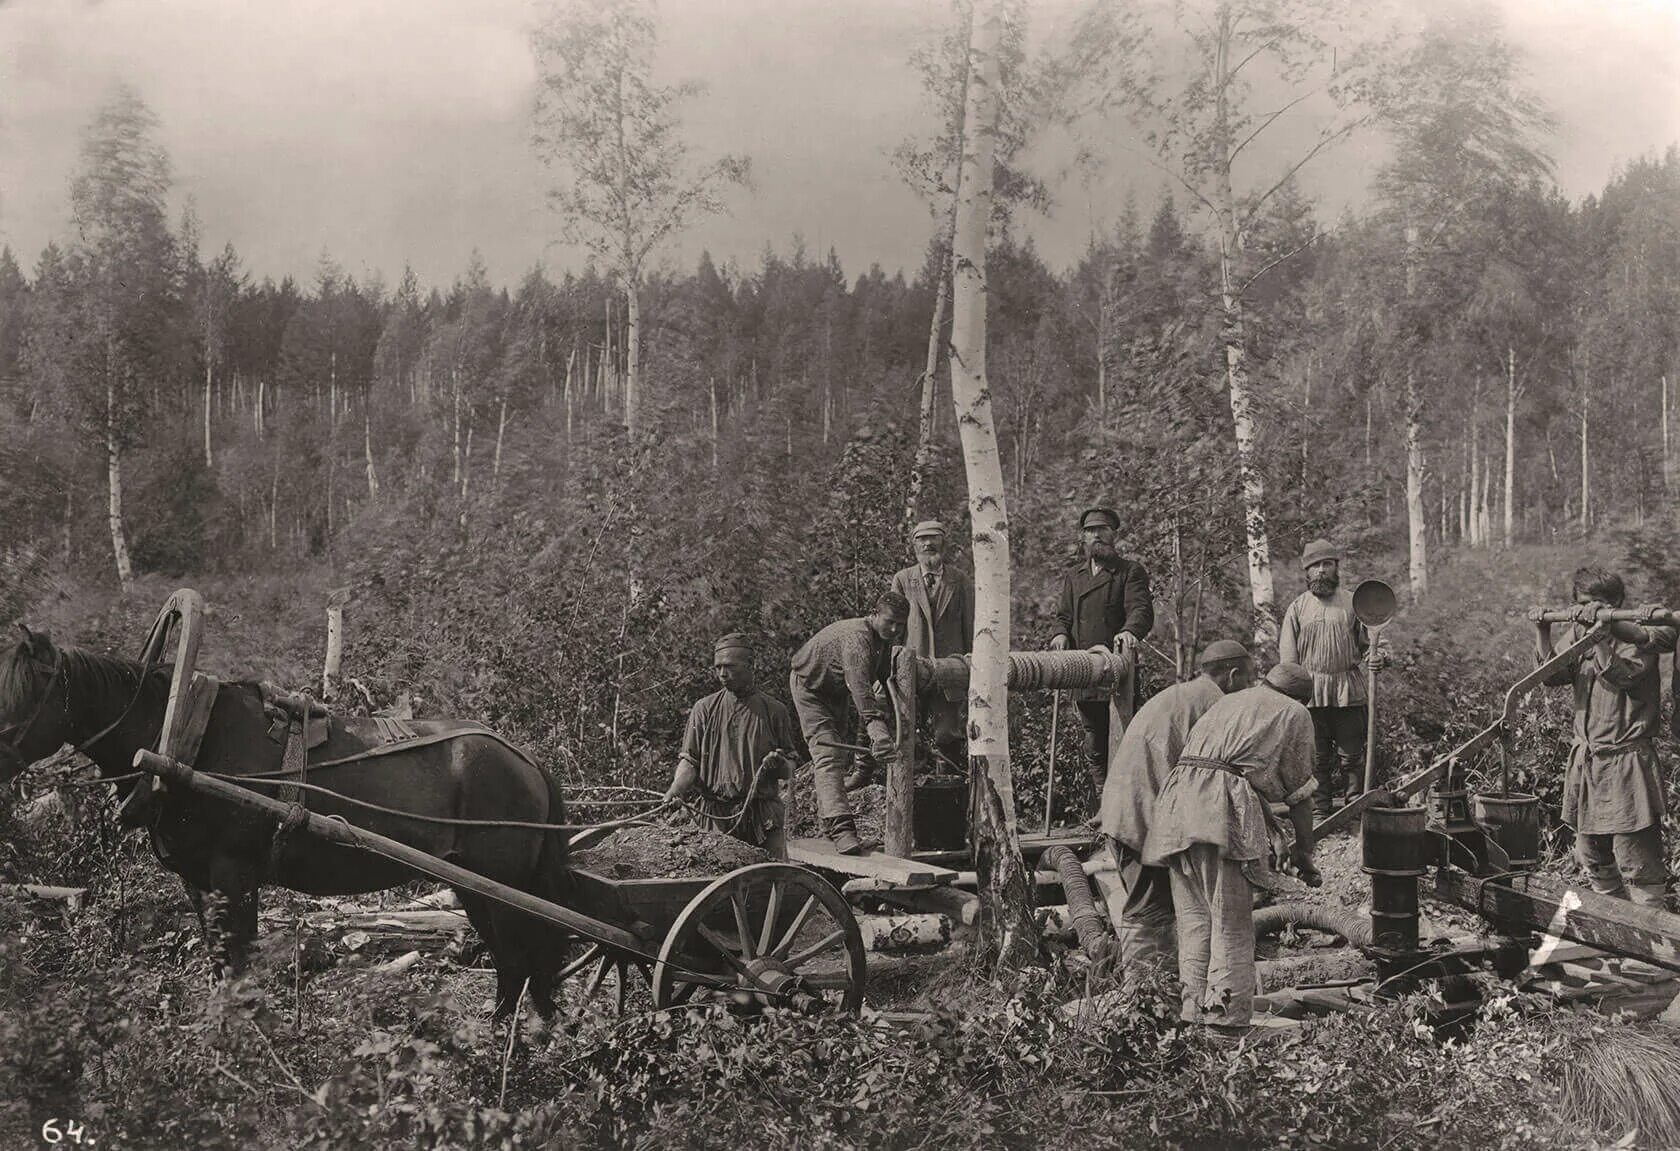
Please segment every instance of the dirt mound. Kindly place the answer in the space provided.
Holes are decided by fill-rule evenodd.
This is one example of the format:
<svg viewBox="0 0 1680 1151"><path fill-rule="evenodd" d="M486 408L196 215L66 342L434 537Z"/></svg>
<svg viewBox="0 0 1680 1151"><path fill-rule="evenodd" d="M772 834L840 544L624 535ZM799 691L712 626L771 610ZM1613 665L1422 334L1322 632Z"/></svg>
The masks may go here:
<svg viewBox="0 0 1680 1151"><path fill-rule="evenodd" d="M808 763L796 771L789 787L787 833L795 837L821 837L823 833L816 809L813 771ZM884 782L877 782L847 793L855 816L857 831L861 838L880 842L884 840L886 801Z"/></svg>
<svg viewBox="0 0 1680 1151"><path fill-rule="evenodd" d="M626 827L604 842L574 855L577 866L615 878L693 877L724 874L744 866L770 861L766 852L720 832L696 826L654 826Z"/></svg>

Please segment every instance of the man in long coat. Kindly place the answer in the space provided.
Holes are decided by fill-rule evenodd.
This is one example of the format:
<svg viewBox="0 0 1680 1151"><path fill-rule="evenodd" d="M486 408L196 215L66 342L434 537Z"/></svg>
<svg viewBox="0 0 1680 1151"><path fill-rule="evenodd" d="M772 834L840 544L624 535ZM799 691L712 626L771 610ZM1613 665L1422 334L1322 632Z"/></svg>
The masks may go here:
<svg viewBox="0 0 1680 1151"><path fill-rule="evenodd" d="M752 647L746 635L734 633L719 638L714 645L714 672L721 689L699 700L690 711L674 778L666 794L667 800L696 794L710 826L766 850L775 859L786 859L785 808L778 782L787 778L798 744L788 707L758 690L754 680Z"/></svg>
<svg viewBox="0 0 1680 1151"><path fill-rule="evenodd" d="M1107 898L1120 946L1121 961L1127 980L1135 979L1160 962L1171 948L1174 917L1169 876L1165 868L1142 865L1141 861L1159 793L1200 717L1227 695L1250 686L1253 670L1247 649L1233 640L1219 640L1207 646L1198 659L1199 675L1164 689L1144 703L1126 729L1104 785L1099 821L1101 833L1113 857L1115 872L1100 871L1091 877Z"/></svg>
<svg viewBox="0 0 1680 1151"><path fill-rule="evenodd" d="M890 652L903 638L910 605L901 594L888 590L881 594L870 616L839 620L824 627L797 651L790 666L790 692L814 766L814 791L824 832L841 854L856 854L863 850L844 784L852 753L846 748L848 708L854 709L868 735L872 757L884 763L896 747L887 709L873 688L891 682Z"/></svg>
<svg viewBox="0 0 1680 1151"><path fill-rule="evenodd" d="M923 659L971 653L974 622L974 594L968 575L946 563L946 533L940 521L930 520L916 524L912 537L917 563L899 570L893 577L891 588L906 598L910 606L905 646ZM935 685L922 694L918 709L926 719L935 748L959 769L966 764L962 716L965 688L940 689Z"/></svg>
<svg viewBox="0 0 1680 1151"><path fill-rule="evenodd" d="M1052 650L1107 648L1122 654L1134 653L1136 644L1147 636L1155 621L1147 572L1142 565L1121 556L1116 545L1120 515L1112 508L1092 507L1079 517L1084 560L1064 576L1056 615L1058 630L1049 643ZM1094 688L1072 692L1085 733L1084 746L1094 796L1100 797L1106 775L1110 736L1110 695Z"/></svg>
<svg viewBox="0 0 1680 1151"><path fill-rule="evenodd" d="M1278 664L1268 672L1263 683L1221 698L1199 719L1161 791L1143 854L1145 865L1168 867L1177 928L1183 1019L1239 1031L1250 1025L1256 985L1253 910L1254 886L1270 886L1269 856L1277 830L1268 803L1286 803L1295 829L1293 864L1303 880L1316 887L1322 881L1312 865L1313 728L1304 701L1311 698L1312 676L1296 664Z"/></svg>
<svg viewBox="0 0 1680 1151"><path fill-rule="evenodd" d="M1608 638L1544 681L1549 686L1572 686L1574 695L1573 738L1564 779L1562 820L1575 830L1575 853L1594 891L1649 906L1666 907L1666 868L1661 829L1666 802L1654 741L1661 719L1660 655L1676 651L1676 628L1618 620L1610 624ZM1621 607L1626 591L1618 574L1585 566L1575 573L1572 588L1577 605ZM1554 654L1549 624L1540 624L1537 656L1542 663ZM1578 638L1582 624L1574 624L1571 632Z"/></svg>
<svg viewBox="0 0 1680 1151"><path fill-rule="evenodd" d="M1382 659L1379 652L1371 650L1367 631L1354 614L1351 594L1340 586L1339 552L1325 539L1315 539L1305 547L1302 559L1309 587L1288 606L1279 629L1279 661L1298 664L1311 673L1314 688L1308 705L1315 731L1315 813L1321 818L1330 814L1337 805L1336 796L1347 787L1359 790L1365 751L1368 705L1363 661Z"/></svg>

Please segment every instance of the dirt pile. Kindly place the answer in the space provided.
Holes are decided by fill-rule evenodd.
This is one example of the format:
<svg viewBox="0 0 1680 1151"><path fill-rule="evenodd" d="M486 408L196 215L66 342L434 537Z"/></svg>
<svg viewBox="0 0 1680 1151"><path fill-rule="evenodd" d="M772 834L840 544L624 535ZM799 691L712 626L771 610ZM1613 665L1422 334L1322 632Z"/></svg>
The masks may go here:
<svg viewBox="0 0 1680 1151"><path fill-rule="evenodd" d="M823 832L816 808L812 766L808 764L796 770L788 790L788 811L787 834L794 837L821 837ZM857 831L862 840L884 841L886 799L884 782L876 782L847 793L855 816Z"/></svg>
<svg viewBox="0 0 1680 1151"><path fill-rule="evenodd" d="M576 865L606 876L626 879L668 877L720 876L741 867L769 861L768 853L720 832L692 825L680 826L655 825L623 828L606 841L574 855Z"/></svg>

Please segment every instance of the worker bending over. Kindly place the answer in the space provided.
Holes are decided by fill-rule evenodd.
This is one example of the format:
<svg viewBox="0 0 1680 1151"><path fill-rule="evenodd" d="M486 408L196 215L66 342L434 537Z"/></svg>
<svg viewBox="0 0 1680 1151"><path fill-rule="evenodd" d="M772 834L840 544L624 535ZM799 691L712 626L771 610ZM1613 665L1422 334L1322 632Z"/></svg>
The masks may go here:
<svg viewBox="0 0 1680 1151"><path fill-rule="evenodd" d="M910 605L901 593L884 591L870 616L845 619L827 625L801 647L791 663L790 692L814 766L814 791L824 832L841 854L857 854L863 849L844 785L852 753L846 746L848 708L853 708L868 735L871 757L884 764L896 747L886 708L873 689L879 683L884 690L891 680L890 656L893 645L903 640Z"/></svg>
<svg viewBox="0 0 1680 1151"><path fill-rule="evenodd" d="M1144 852L1144 864L1168 868L1177 926L1183 1019L1239 1033L1250 1025L1255 987L1254 887L1271 885L1268 857L1274 841L1283 838L1267 803L1287 803L1295 832L1291 861L1303 880L1314 887L1322 882L1312 864L1313 725L1304 703L1312 694L1312 676L1297 664L1277 664L1261 684L1223 697L1202 715L1162 788Z"/></svg>
<svg viewBox="0 0 1680 1151"><path fill-rule="evenodd" d="M1167 869L1141 863L1158 798L1165 780L1177 762L1196 722L1221 699L1252 684L1253 669L1247 650L1236 641L1222 640L1210 644L1198 658L1200 673L1188 681L1170 686L1148 699L1127 727L1104 785L1099 819L1101 834L1112 854L1117 876L1101 871L1092 877L1109 901L1110 913L1120 944L1120 960L1128 983L1164 961L1172 942L1174 907Z"/></svg>
<svg viewBox="0 0 1680 1151"><path fill-rule="evenodd" d="M721 689L697 701L689 714L675 775L665 797L669 800L696 795L707 822L714 828L767 851L776 860L786 859L785 806L778 783L788 777L798 744L788 708L755 687L751 642L740 632L719 637L714 646L713 668Z"/></svg>
<svg viewBox="0 0 1680 1151"><path fill-rule="evenodd" d="M1572 686L1574 695L1573 738L1564 780L1562 821L1574 828L1576 855L1594 891L1649 906L1665 907L1667 878L1662 839L1665 798L1654 742L1661 716L1659 655L1676 651L1676 628L1616 620L1608 624L1609 637L1543 681L1547 686ZM1577 605L1620 608L1625 598L1624 583L1616 573L1585 566L1575 572L1571 587ZM1540 663L1554 655L1550 624L1540 623L1537 646ZM1579 638L1586 625L1571 624L1571 639Z"/></svg>

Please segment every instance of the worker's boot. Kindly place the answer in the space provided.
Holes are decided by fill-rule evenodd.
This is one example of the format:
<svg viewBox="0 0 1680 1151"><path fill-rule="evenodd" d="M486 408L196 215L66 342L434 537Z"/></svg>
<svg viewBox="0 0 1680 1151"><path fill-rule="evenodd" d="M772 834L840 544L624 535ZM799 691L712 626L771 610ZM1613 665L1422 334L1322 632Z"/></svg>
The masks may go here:
<svg viewBox="0 0 1680 1151"><path fill-rule="evenodd" d="M825 835L833 844L837 853L843 855L856 855L861 852L863 845L857 834L854 817L847 815L823 820Z"/></svg>
<svg viewBox="0 0 1680 1151"><path fill-rule="evenodd" d="M856 765L844 778L844 786L847 791L853 791L867 786L874 781L875 774L873 762L865 761L859 761Z"/></svg>

